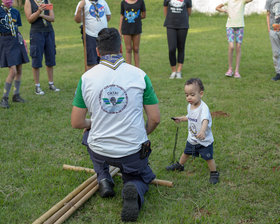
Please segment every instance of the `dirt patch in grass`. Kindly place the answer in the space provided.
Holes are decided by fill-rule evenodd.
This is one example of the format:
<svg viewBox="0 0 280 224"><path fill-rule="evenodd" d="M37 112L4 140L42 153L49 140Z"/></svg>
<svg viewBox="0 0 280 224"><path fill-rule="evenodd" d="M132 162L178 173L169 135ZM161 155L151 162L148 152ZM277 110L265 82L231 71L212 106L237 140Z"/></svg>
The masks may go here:
<svg viewBox="0 0 280 224"><path fill-rule="evenodd" d="M223 111L214 111L216 112L211 112L211 115L213 118L218 117L228 117L231 115Z"/></svg>

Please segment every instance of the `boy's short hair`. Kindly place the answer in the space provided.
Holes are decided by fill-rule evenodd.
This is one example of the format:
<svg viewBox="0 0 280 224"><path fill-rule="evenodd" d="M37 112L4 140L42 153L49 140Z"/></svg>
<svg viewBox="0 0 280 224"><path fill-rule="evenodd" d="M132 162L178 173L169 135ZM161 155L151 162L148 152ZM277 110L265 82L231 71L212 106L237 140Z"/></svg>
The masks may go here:
<svg viewBox="0 0 280 224"><path fill-rule="evenodd" d="M188 85L194 84L198 86L200 90L200 91L204 91L204 87L202 81L198 78L192 78L188 80L187 80L185 84L185 86Z"/></svg>
<svg viewBox="0 0 280 224"><path fill-rule="evenodd" d="M117 29L113 28L103 28L98 34L98 36L96 40L97 42L97 47L101 56L103 56L109 54L116 54L120 53L121 39L120 35Z"/></svg>

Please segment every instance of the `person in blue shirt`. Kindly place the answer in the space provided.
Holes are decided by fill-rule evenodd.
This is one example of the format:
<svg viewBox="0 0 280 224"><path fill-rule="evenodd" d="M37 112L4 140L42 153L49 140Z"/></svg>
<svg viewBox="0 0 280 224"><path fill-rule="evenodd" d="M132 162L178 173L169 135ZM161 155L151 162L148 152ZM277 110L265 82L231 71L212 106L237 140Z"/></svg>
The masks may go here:
<svg viewBox="0 0 280 224"><path fill-rule="evenodd" d="M0 107L8 109L10 106L8 100L9 95L11 88L13 80L14 82L14 94L12 100L14 102L24 102L24 100L20 95L20 90L22 71L22 64L29 62L28 56L22 35L18 32L18 27L22 26L20 14L18 10L12 8L13 0L2 0L0 11L0 68L8 67L9 71L8 75L5 81L4 89L4 93L2 98L0 102Z"/></svg>

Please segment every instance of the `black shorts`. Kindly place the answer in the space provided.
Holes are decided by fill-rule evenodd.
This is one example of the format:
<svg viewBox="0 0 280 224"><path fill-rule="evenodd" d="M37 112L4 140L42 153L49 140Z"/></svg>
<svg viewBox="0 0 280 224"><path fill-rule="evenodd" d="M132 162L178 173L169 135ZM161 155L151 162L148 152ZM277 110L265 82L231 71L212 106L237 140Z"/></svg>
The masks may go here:
<svg viewBox="0 0 280 224"><path fill-rule="evenodd" d="M206 147L202 145L199 144L195 145L190 144L187 140L186 146L184 152L184 154L191 155L197 157L199 157L200 154L202 159L203 158L205 160L209 160L213 159L213 143L212 143Z"/></svg>

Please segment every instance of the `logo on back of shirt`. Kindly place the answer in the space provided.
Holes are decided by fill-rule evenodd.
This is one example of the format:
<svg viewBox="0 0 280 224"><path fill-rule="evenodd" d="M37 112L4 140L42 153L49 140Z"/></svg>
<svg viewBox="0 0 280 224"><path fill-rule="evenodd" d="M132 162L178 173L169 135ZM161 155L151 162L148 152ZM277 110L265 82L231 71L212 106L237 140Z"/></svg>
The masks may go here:
<svg viewBox="0 0 280 224"><path fill-rule="evenodd" d="M121 87L117 85L111 85L107 86L100 91L99 98L99 102L103 111L104 111L107 113L113 114L122 112L126 107L128 102L128 97L126 91Z"/></svg>
<svg viewBox="0 0 280 224"><path fill-rule="evenodd" d="M4 15L6 16L0 20L0 24L2 24L5 28L6 29L10 30L8 29L10 29L8 15Z"/></svg>

